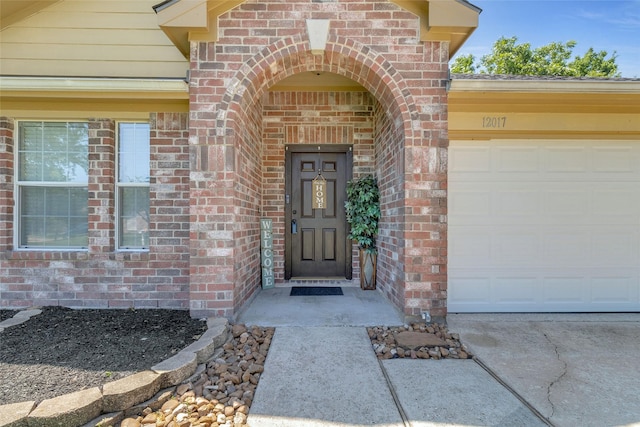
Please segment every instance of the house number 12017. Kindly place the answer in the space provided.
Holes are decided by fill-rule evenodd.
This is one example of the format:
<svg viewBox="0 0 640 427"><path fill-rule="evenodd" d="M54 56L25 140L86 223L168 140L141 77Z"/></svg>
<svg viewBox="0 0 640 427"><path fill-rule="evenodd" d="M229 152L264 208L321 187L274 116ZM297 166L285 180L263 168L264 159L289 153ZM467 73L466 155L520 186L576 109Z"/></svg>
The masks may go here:
<svg viewBox="0 0 640 427"><path fill-rule="evenodd" d="M506 123L507 117L505 116L484 116L482 119L482 127L485 128L502 128L506 127Z"/></svg>

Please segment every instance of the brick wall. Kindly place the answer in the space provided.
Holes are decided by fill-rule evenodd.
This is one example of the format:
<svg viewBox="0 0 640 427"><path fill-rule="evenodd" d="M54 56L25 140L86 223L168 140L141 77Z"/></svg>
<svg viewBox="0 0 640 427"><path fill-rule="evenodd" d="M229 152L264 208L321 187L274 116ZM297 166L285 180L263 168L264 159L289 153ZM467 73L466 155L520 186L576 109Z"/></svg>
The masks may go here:
<svg viewBox="0 0 640 427"><path fill-rule="evenodd" d="M419 41L419 22L415 16L386 1L246 1L218 19L219 41L191 43L190 141L193 164L191 203L192 208L191 243L191 309L193 315L212 311L221 315L232 315L242 301L250 297L255 282L246 278L258 277L257 250L249 244L259 225L255 218L264 215L273 217L277 235L273 243L282 247L284 225L278 210L282 206L281 173L284 157L281 140L291 131L304 139L341 134L344 129L318 122L309 127L281 129L279 123L270 121L271 105L287 101L278 99L283 94L268 94L268 89L288 76L307 71L336 73L363 85L378 104L373 148L361 155L370 158L375 149L374 163L369 166L378 174L383 195L383 217L380 241L381 285L388 296L409 315L418 315L427 308L436 316L446 312L446 189L446 91L448 43ZM330 19L330 30L324 52L314 55L309 48L306 19ZM262 165L260 192L251 188L256 177L240 175L259 169ZM261 126L264 138L261 142L254 131ZM283 261L281 250L276 257L280 271ZM263 163L256 163L255 153L261 151ZM256 122L263 108L265 112L261 123ZM261 212L253 212L257 202Z"/></svg>
<svg viewBox="0 0 640 427"><path fill-rule="evenodd" d="M235 145L237 178L235 187L236 209L234 228L234 237L236 254L234 268L236 275L234 282L233 306L235 312L247 301L260 284L261 277L260 260L260 229L262 181L263 171L262 158L263 154L262 137L262 108L259 101L256 106L245 111L242 131Z"/></svg>
<svg viewBox="0 0 640 427"><path fill-rule="evenodd" d="M404 234L405 227L404 220L404 184L403 137L394 126L392 120L380 106L375 111L375 134L376 142L375 146L376 172L379 182L381 209L380 229L377 241L378 250L377 277L378 286L385 294L389 300L399 307L404 307L404 260L403 256L405 247Z"/></svg>
<svg viewBox="0 0 640 427"><path fill-rule="evenodd" d="M0 189L3 193L0 212L0 307L23 307L35 305L60 305L72 307L128 308L133 307L188 308L189 266L189 171L187 114L151 114L150 250L137 252L120 252L115 250L115 202L116 122L111 119L89 119L89 150L88 251L27 251L15 250L13 239L13 153L14 149L13 120L5 118L0 120Z"/></svg>

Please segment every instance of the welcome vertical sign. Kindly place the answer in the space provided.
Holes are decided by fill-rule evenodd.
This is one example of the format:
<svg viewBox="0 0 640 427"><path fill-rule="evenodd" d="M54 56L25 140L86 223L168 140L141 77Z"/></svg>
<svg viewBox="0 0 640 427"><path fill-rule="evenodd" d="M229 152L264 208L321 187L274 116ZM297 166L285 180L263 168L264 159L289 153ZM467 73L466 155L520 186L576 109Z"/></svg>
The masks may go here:
<svg viewBox="0 0 640 427"><path fill-rule="evenodd" d="M261 256L262 278L262 288L265 289L273 288L275 284L273 266L274 266L273 257L273 236L272 219L268 218L262 218L260 222L261 224Z"/></svg>

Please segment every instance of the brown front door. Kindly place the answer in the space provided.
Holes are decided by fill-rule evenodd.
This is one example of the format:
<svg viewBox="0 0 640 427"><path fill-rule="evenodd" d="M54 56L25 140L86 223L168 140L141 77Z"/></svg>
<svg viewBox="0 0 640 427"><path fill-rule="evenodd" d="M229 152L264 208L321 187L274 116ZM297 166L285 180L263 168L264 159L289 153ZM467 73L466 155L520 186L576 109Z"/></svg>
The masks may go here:
<svg viewBox="0 0 640 427"><path fill-rule="evenodd" d="M351 146L314 146L287 146L285 211L286 227L286 256L285 275L286 279L315 277L322 278L351 278L351 242L347 240L347 226L344 207L346 182L352 177ZM312 209L313 194L312 187L313 181L320 173L326 182L326 207L322 209Z"/></svg>

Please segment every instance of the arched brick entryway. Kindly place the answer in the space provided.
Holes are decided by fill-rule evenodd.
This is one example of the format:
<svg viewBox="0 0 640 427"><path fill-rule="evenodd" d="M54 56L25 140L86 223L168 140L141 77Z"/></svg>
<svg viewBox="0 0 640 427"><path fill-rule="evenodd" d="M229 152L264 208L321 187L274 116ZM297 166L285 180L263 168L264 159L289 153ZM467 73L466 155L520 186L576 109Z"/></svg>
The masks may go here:
<svg viewBox="0 0 640 427"><path fill-rule="evenodd" d="M274 218L276 252L283 251L283 217L278 211L277 202L265 196L266 188L273 190L273 185L265 185L273 171L270 161L280 153L265 153L263 141L262 97L271 86L292 75L307 71L331 72L352 79L366 88L376 101L372 167L379 179L381 190L383 215L379 237L379 288L407 315L416 315L443 295L422 302L424 296L407 287L408 282L423 281L420 272L432 251L422 249L421 237L432 232L447 234L443 224L429 226L434 220L421 206L419 191L430 185L416 181L422 178L422 167L435 164L432 156L442 155L428 148L434 142L425 137L424 114L417 110L413 97L414 88L408 86L407 81L383 55L356 41L330 34L322 54L313 54L305 37L297 36L282 39L264 48L239 67L227 85L215 112L215 129L201 130L191 126L192 136L195 130L200 145L192 147L192 213L191 254L191 312L214 311L221 315L232 316L260 285L259 249L259 218L266 215ZM197 89L204 93L222 88L206 88L207 81L199 81ZM438 254L437 263L446 266L446 254ZM435 180L446 181L446 170L443 177L438 175ZM275 182L276 192L283 183ZM407 225L408 219L418 222Z"/></svg>

